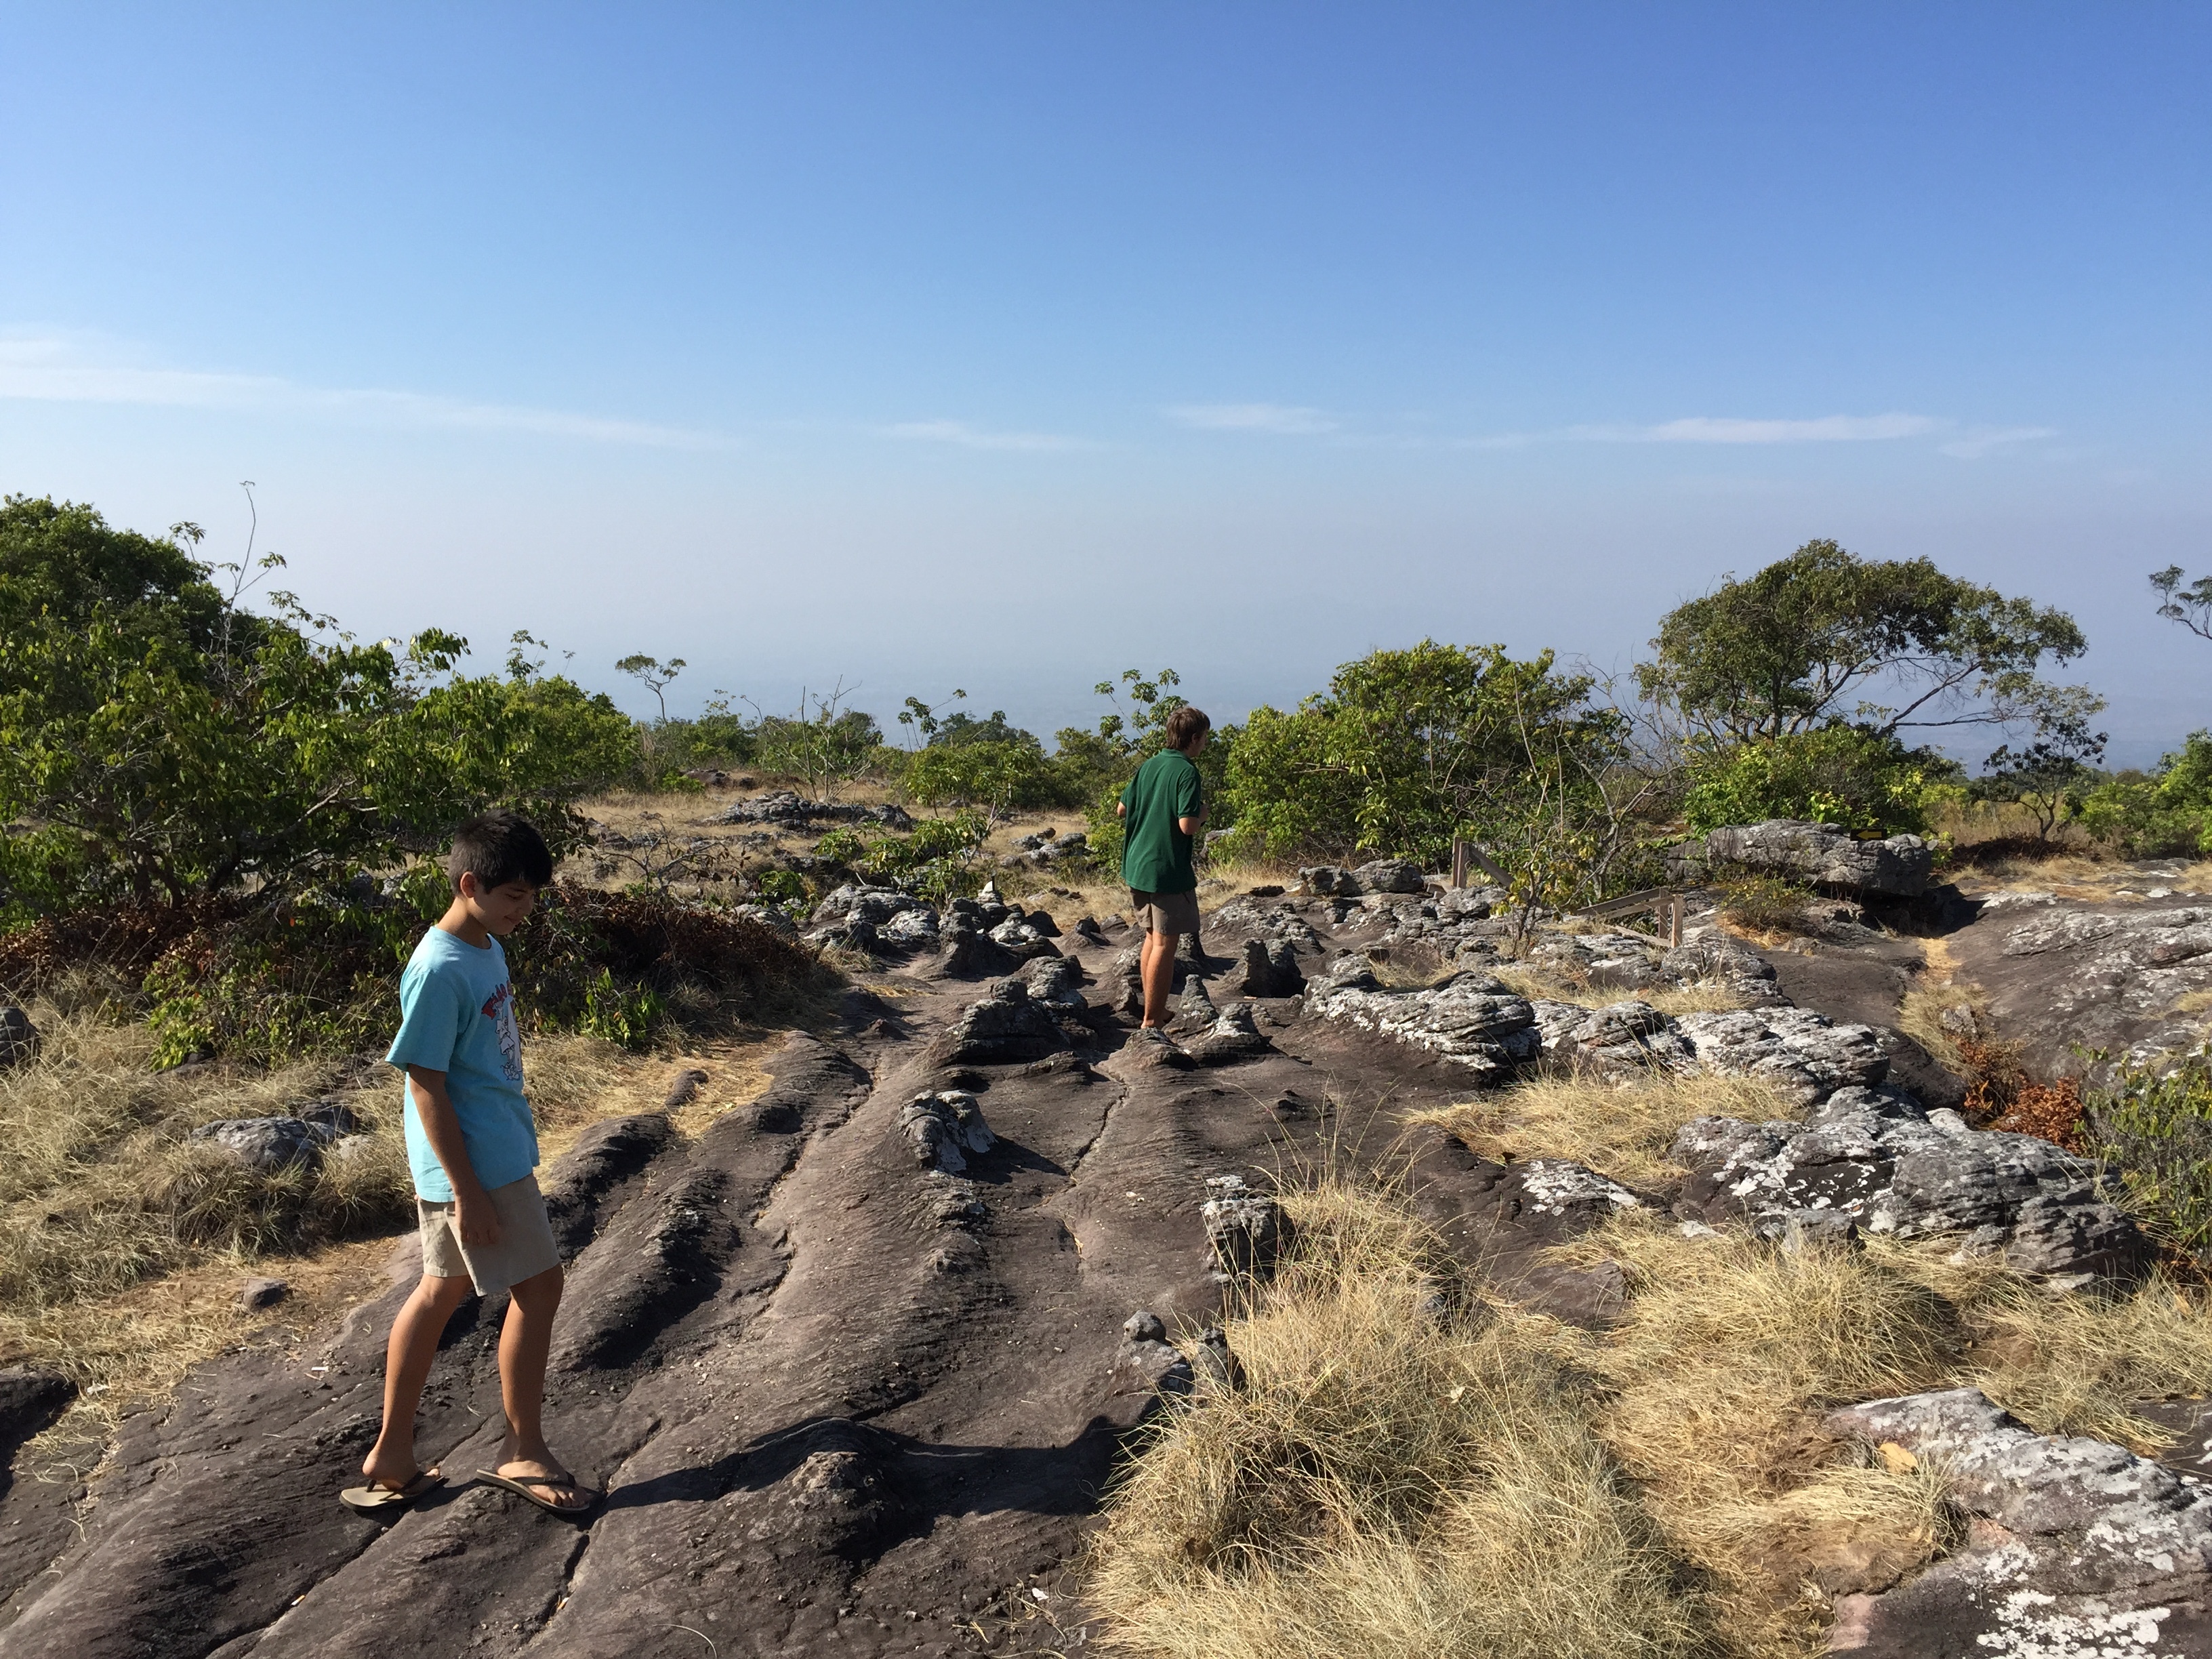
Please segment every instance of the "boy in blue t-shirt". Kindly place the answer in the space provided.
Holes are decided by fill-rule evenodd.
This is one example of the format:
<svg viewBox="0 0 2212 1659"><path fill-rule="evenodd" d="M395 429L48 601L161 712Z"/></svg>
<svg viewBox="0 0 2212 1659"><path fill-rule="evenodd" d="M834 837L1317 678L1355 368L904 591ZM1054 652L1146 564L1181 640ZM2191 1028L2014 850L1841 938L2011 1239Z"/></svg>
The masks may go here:
<svg viewBox="0 0 2212 1659"><path fill-rule="evenodd" d="M507 1431L495 1468L480 1475L558 1515L586 1513L602 1495L582 1486L556 1461L542 1434L542 1401L551 1327L563 1287L559 1253L533 1171L539 1159L532 1111L524 1092L520 1046L506 957L499 940L526 920L553 872L550 854L538 830L514 814L495 811L470 820L457 830L447 864L455 896L445 915L422 939L401 975L401 1025L386 1060L405 1073L404 1134L418 1205L424 1275L397 1317L388 1342L383 1426L362 1467L368 1483L341 1494L349 1506L365 1512L404 1507L443 1482L441 1470L421 1468L414 1451L414 1419L446 1322L469 1293L511 1292L498 1353Z"/></svg>

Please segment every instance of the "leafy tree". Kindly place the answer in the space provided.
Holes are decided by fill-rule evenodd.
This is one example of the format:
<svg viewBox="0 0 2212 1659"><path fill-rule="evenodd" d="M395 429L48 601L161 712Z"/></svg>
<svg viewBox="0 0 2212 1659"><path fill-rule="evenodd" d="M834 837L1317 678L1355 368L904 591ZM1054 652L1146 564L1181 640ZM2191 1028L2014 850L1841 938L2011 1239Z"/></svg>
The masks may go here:
<svg viewBox="0 0 2212 1659"><path fill-rule="evenodd" d="M2105 706L2102 699L2083 692L2069 704L2050 710L2039 722L2033 740L2018 751L2002 745L1984 762L1984 775L1975 782L1972 792L1978 799L2015 803L2027 808L2036 819L2038 839L2047 842L2059 820L2069 811L2078 812L2086 793L2100 780L2099 768L2109 734L2089 731L2089 721Z"/></svg>
<svg viewBox="0 0 2212 1659"><path fill-rule="evenodd" d="M1710 738L1737 743L1768 740L1848 720L1886 738L1905 728L2014 722L2027 716L2047 690L2034 676L2045 658L2062 665L2083 653L2087 642L2069 615L1943 574L1928 559L1887 562L1863 560L1826 539L1808 542L1788 557L1676 608L1662 619L1654 661L1638 667L1644 695L1677 709L1690 727ZM1877 691L1897 701L1874 702Z"/></svg>
<svg viewBox="0 0 2212 1659"><path fill-rule="evenodd" d="M2150 575L2149 581L2160 598L2158 615L2179 623L2201 637L2212 641L2212 576L2203 577L2184 587L2185 571L2178 563Z"/></svg>
<svg viewBox="0 0 2212 1659"><path fill-rule="evenodd" d="M633 653L619 660L614 665L617 672L635 678L655 696L660 722L665 724L668 719L665 699L665 690L687 665L684 659L672 659L664 663L646 653Z"/></svg>
<svg viewBox="0 0 2212 1659"><path fill-rule="evenodd" d="M824 695L803 690L796 713L787 717L761 713L752 730L756 751L762 767L802 781L810 794L834 801L838 788L860 775L882 744L882 734L872 715L844 706L850 691L841 681Z"/></svg>
<svg viewBox="0 0 2212 1659"><path fill-rule="evenodd" d="M1790 818L1836 824L1862 836L1923 832L1938 787L1957 770L1955 763L1932 750L1911 748L1895 736L1840 723L1744 744L1695 738L1685 747L1683 814L1691 830L1700 834L1717 826Z"/></svg>
<svg viewBox="0 0 2212 1659"><path fill-rule="evenodd" d="M0 515L0 915L10 921L117 897L173 903L241 886L290 887L434 847L454 821L496 800L533 813L556 844L573 842L582 828L569 803L619 771L633 752L629 724L610 702L557 678L467 678L453 672L467 642L433 629L403 648L361 645L282 592L270 596L276 616L246 614L236 601L249 583L238 566L227 594L177 542L197 538L189 526L167 544L109 529L92 508L17 498Z"/></svg>
<svg viewBox="0 0 2212 1659"><path fill-rule="evenodd" d="M1454 647L1425 641L1407 650L1380 651L1339 668L1327 689L1288 714L1264 708L1250 716L1229 763L1229 796L1245 849L1268 857L1397 854L1441 868L1456 836L1477 840L1511 877L1523 908L1601 894L1636 850L1635 811L1650 799L1651 783L1631 764L1625 716L1592 702L1590 678L1559 672L1550 653L1517 661L1498 647Z"/></svg>
<svg viewBox="0 0 2212 1659"><path fill-rule="evenodd" d="M2081 798L2079 819L2084 827L2106 839L2128 856L2212 855L2212 732L2200 731L2189 734L2181 750L2164 756L2153 773L2124 772L2090 788Z"/></svg>

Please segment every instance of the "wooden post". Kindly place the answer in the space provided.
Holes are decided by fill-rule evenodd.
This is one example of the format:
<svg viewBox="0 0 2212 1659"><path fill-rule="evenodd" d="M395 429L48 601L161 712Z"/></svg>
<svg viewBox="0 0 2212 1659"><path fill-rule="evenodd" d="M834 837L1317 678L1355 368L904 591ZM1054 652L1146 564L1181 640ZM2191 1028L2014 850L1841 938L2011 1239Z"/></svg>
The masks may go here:
<svg viewBox="0 0 2212 1659"><path fill-rule="evenodd" d="M1468 859L1467 843L1462 837L1454 836L1452 842L1451 885L1455 889L1463 889L1467 886Z"/></svg>
<svg viewBox="0 0 2212 1659"><path fill-rule="evenodd" d="M1670 943L1672 947L1678 949L1682 945L1685 921L1686 904L1683 894L1678 890L1670 894Z"/></svg>

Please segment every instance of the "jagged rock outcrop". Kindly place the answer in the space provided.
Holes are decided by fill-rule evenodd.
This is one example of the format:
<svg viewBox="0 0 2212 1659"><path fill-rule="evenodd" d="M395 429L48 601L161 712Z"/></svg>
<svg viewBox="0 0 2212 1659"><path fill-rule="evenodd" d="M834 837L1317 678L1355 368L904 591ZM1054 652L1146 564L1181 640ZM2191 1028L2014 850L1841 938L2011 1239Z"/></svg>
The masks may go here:
<svg viewBox="0 0 2212 1659"><path fill-rule="evenodd" d="M1474 972L1456 975L1436 987L1419 991L1385 991L1364 961L1349 955L1332 963L1306 995L1309 1012L1421 1049L1484 1077L1502 1077L1518 1063L1537 1057L1541 1042L1529 1001L1496 980Z"/></svg>
<svg viewBox="0 0 2212 1659"><path fill-rule="evenodd" d="M2100 1200L2091 1166L2033 1137L1971 1128L1954 1111L1927 1111L1902 1092L1853 1087L1834 1091L1802 1122L1701 1117L1682 1128L1668 1157L1692 1171L1682 1198L1686 1210L1706 1219L1810 1211L1841 1212L1867 1231L1909 1237L1958 1237L1964 1249L2002 1250L2008 1263L2021 1272L2059 1280L2134 1277L2148 1268L2153 1252L2131 1218Z"/></svg>
<svg viewBox="0 0 2212 1659"><path fill-rule="evenodd" d="M1028 960L1039 957L1059 954L1058 948L1043 932L1030 923L1025 916L1010 916L990 930L988 938L1018 959Z"/></svg>
<svg viewBox="0 0 2212 1659"><path fill-rule="evenodd" d="M351 1111L341 1103L324 1101L293 1115L215 1121L191 1131L188 1142L224 1153L247 1168L265 1173L314 1161L359 1127Z"/></svg>
<svg viewBox="0 0 2212 1659"><path fill-rule="evenodd" d="M1082 990L1085 977L1078 962L1055 954L1036 957L1019 975L1031 1001L1059 1012L1081 1013L1087 1005Z"/></svg>
<svg viewBox="0 0 2212 1659"><path fill-rule="evenodd" d="M1068 1046L1068 1041L1048 1007L1031 999L1027 984L1018 977L1008 977L994 982L951 1023L931 1047L945 1064L973 1063L1000 1064L1032 1061Z"/></svg>
<svg viewBox="0 0 2212 1659"><path fill-rule="evenodd" d="M1257 938L1247 940L1243 951L1242 975L1237 992L1245 997L1272 998L1296 995L1304 988L1306 981L1292 945L1286 939L1264 940Z"/></svg>
<svg viewBox="0 0 2212 1659"><path fill-rule="evenodd" d="M1291 1223L1275 1197L1254 1192L1240 1175L1228 1174L1207 1178L1206 1185L1208 1194L1200 1209L1209 1247L1220 1270L1232 1276L1268 1276L1295 1234Z"/></svg>
<svg viewBox="0 0 2212 1659"><path fill-rule="evenodd" d="M1991 1659L2038 1659L2063 1655L2156 1659L2212 1651L2212 1487L2101 1440L2036 1434L1971 1388L1869 1401L1830 1413L1828 1431L1863 1440L1892 1460L1929 1463L1941 1471L1948 1495L1972 1519L1965 1544L1894 1589L1841 1598L1832 1648L1871 1659L1923 1659L1934 1655L1990 1655Z"/></svg>
<svg viewBox="0 0 2212 1659"><path fill-rule="evenodd" d="M1426 890L1426 883L1419 866L1405 859L1382 858L1351 868L1324 865L1299 869L1302 890L1310 896L1355 897L1365 895L1419 894Z"/></svg>
<svg viewBox="0 0 2212 1659"><path fill-rule="evenodd" d="M986 978L1011 974L1021 966L1023 959L987 934L956 921L939 934L941 949L938 960L939 970L949 976L958 978Z"/></svg>
<svg viewBox="0 0 2212 1659"><path fill-rule="evenodd" d="M1668 876L1675 881L1701 883L1716 872L1732 867L1775 874L1856 895L1904 898L1917 897L1928 890L1933 862L1932 848L1919 836L1905 835L1876 841L1859 841L1838 826L1802 820L1775 819L1755 824L1716 828L1700 840L1680 844L1668 851Z"/></svg>
<svg viewBox="0 0 2212 1659"><path fill-rule="evenodd" d="M988 1154L997 1142L974 1095L960 1090L920 1093L900 1110L899 1124L912 1146L916 1162L947 1175L958 1175L967 1168L967 1155Z"/></svg>
<svg viewBox="0 0 2212 1659"><path fill-rule="evenodd" d="M1813 1011L1791 1007L1693 1012L1674 1018L1672 1027L1698 1068L1765 1081L1786 1097L1810 1105L1847 1086L1872 1087L1887 1079L1890 1062L1882 1035L1870 1025L1835 1024Z"/></svg>
<svg viewBox="0 0 2212 1659"><path fill-rule="evenodd" d="M1626 1000L1595 1010L1568 1003L1524 999L1492 977L1465 971L1425 990L1384 990L1363 959L1347 955L1329 964L1307 996L1310 1011L1433 1053L1484 1076L1503 1078L1512 1067L1547 1054L1600 1066L1656 1066L1680 1072L1705 1070L1758 1079L1807 1104L1822 1099L1839 1087L1879 1084L1887 1073L1888 1060L1882 1036L1870 1026L1833 1024L1817 1013L1792 1007L1697 1012L1671 1018L1642 1001Z"/></svg>
<svg viewBox="0 0 2212 1659"><path fill-rule="evenodd" d="M1256 1057L1267 1051L1272 1045L1258 1028L1249 1005L1238 1000L1220 1010L1209 1025L1182 1044L1189 1057L1201 1066L1219 1066Z"/></svg>
<svg viewBox="0 0 2212 1659"><path fill-rule="evenodd" d="M1657 959L1657 969L1665 981L1677 986L1707 984L1715 985L1747 1007L1784 1006L1790 1000L1778 988L1777 972L1771 963L1733 938L1716 930L1663 952Z"/></svg>
<svg viewBox="0 0 2212 1659"><path fill-rule="evenodd" d="M820 822L874 823L896 831L911 830L914 820L896 805L872 805L806 799L790 790L775 790L738 800L702 822L715 824L740 823L769 823L799 829Z"/></svg>

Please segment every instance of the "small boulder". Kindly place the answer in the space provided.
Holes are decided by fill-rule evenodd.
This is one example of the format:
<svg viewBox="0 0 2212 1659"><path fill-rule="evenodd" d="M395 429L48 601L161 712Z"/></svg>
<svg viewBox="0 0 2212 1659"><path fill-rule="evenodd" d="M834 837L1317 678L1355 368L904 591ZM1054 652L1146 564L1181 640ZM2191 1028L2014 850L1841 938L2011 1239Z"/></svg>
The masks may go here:
<svg viewBox="0 0 2212 1659"><path fill-rule="evenodd" d="M1125 1339L1131 1342L1162 1342L1165 1340L1166 1332L1164 1322L1155 1314L1148 1310L1139 1310L1130 1316L1122 1328Z"/></svg>
<svg viewBox="0 0 2212 1659"><path fill-rule="evenodd" d="M76 1395L76 1385L61 1374L32 1367L0 1368L0 1448L12 1449L49 1426Z"/></svg>
<svg viewBox="0 0 2212 1659"><path fill-rule="evenodd" d="M662 1103L662 1111L674 1111L687 1104L696 1097L701 1088L709 1080L708 1073L699 1068L691 1068L680 1073L672 1082Z"/></svg>
<svg viewBox="0 0 2212 1659"><path fill-rule="evenodd" d="M961 978L992 977L1013 972L1021 963L1021 958L982 932L970 927L957 926L946 929L941 935L944 948L939 962L939 969L949 976Z"/></svg>
<svg viewBox="0 0 2212 1659"><path fill-rule="evenodd" d="M1040 1059L1069 1045L1050 1009L1030 998L1029 986L1019 977L996 981L981 997L964 1010L935 1043L939 1064L975 1063L990 1064L1023 1063Z"/></svg>
<svg viewBox="0 0 2212 1659"><path fill-rule="evenodd" d="M1201 1206L1201 1216L1212 1251L1222 1271L1232 1276L1267 1277L1293 1237L1292 1225L1276 1198L1251 1191L1241 1176L1230 1174L1208 1178L1206 1183L1209 1195Z"/></svg>
<svg viewBox="0 0 2212 1659"><path fill-rule="evenodd" d="M1082 991L1084 975L1079 964L1066 957L1055 956L1036 958L1020 975L1031 1000L1054 1010L1079 1013L1087 1006Z"/></svg>
<svg viewBox="0 0 2212 1659"><path fill-rule="evenodd" d="M36 1057L40 1047L40 1036L35 1026L23 1009L13 1005L0 1005L0 1069L31 1060Z"/></svg>
<svg viewBox="0 0 2212 1659"><path fill-rule="evenodd" d="M1359 892L1370 894L1422 894L1427 887L1419 866L1409 860L1395 857L1374 860L1356 868L1351 873Z"/></svg>
<svg viewBox="0 0 2212 1659"><path fill-rule="evenodd" d="M222 1152L247 1168L265 1174L316 1161L325 1146L337 1137L298 1116L276 1116L248 1119L223 1120L206 1124L191 1132L187 1142Z"/></svg>
<svg viewBox="0 0 2212 1659"><path fill-rule="evenodd" d="M1286 940L1265 941L1255 939L1248 940L1244 948L1242 980L1238 987L1239 995L1255 998L1278 998L1295 995L1304 990L1306 981L1292 947Z"/></svg>
<svg viewBox="0 0 2212 1659"><path fill-rule="evenodd" d="M239 1296L239 1306L244 1311L255 1311L275 1306L290 1294L288 1282L281 1279L266 1277L250 1277L242 1281Z"/></svg>
<svg viewBox="0 0 2212 1659"><path fill-rule="evenodd" d="M1206 1030L1184 1045L1187 1054L1201 1066L1224 1065L1259 1056L1270 1049L1268 1040L1258 1029L1249 1004L1241 1001L1229 1004Z"/></svg>
<svg viewBox="0 0 2212 1659"><path fill-rule="evenodd" d="M1302 892L1309 896L1324 897L1357 897L1362 890L1359 882L1352 872L1339 866L1322 865L1300 868L1298 872Z"/></svg>
<svg viewBox="0 0 2212 1659"><path fill-rule="evenodd" d="M901 1109L899 1123L907 1135L917 1163L950 1175L958 1175L967 1168L967 1154L987 1154L997 1144L974 1096L962 1090L921 1093Z"/></svg>

